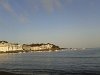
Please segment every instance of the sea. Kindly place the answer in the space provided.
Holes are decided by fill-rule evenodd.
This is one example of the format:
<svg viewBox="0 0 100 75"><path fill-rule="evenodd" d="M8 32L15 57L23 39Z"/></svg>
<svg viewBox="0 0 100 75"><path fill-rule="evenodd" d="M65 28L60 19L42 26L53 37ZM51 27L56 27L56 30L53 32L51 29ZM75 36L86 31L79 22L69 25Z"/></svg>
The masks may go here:
<svg viewBox="0 0 100 75"><path fill-rule="evenodd" d="M14 73L18 74L33 75L81 75L85 74L84 75L88 74L95 75L100 75L100 48L87 48L89 49L81 50L70 50L66 49L59 51L43 52L35 52L19 53L4 53L0 54L0 71L5 71Z"/></svg>

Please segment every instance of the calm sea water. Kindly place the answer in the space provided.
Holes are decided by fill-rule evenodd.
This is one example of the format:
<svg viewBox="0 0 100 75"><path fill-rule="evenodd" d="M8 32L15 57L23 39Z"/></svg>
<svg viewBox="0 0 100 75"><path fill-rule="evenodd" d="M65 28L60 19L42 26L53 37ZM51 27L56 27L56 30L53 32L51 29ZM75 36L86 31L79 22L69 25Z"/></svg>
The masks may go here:
<svg viewBox="0 0 100 75"><path fill-rule="evenodd" d="M53 52L37 52L21 53L15 53L11 54L13 53L7 54L0 54L0 70L12 71L14 72L21 71L25 71L25 72L29 70L31 72L33 70L44 70L48 69L53 70L63 70L69 72L100 72L100 49L88 49L84 50L80 50L72 51L68 50Z"/></svg>

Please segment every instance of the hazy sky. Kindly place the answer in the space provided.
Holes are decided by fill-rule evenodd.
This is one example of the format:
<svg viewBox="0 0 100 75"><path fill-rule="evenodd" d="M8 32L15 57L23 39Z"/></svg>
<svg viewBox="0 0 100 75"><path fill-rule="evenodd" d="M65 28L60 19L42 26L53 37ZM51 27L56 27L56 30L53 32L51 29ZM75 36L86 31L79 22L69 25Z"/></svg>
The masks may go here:
<svg viewBox="0 0 100 75"><path fill-rule="evenodd" d="M28 43L49 43L47 42L53 43L62 47L100 47L100 0L0 0L0 40L6 40L11 42Z"/></svg>

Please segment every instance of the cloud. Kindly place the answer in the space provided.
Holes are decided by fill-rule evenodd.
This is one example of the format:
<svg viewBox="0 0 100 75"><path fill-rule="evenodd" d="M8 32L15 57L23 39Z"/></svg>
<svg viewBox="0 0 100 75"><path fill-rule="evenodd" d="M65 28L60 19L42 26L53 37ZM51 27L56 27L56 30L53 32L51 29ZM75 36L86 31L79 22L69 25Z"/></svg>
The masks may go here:
<svg viewBox="0 0 100 75"><path fill-rule="evenodd" d="M52 12L58 10L63 9L63 7L65 3L69 3L73 0L28 0L27 4L28 2L31 8L33 8L33 11L41 10L47 12L51 13Z"/></svg>
<svg viewBox="0 0 100 75"><path fill-rule="evenodd" d="M28 18L25 16L26 15L20 14L19 19L20 22L26 24L24 23L28 22Z"/></svg>
<svg viewBox="0 0 100 75"><path fill-rule="evenodd" d="M8 12L14 15L15 17L16 15L16 14L13 9L11 5L6 1L4 0L0 0L0 5Z"/></svg>
<svg viewBox="0 0 100 75"><path fill-rule="evenodd" d="M64 5L66 5L67 3L67 5L72 3L72 0L41 0L41 5L43 6L44 10L49 11L47 12L52 12L58 10L63 9Z"/></svg>
<svg viewBox="0 0 100 75"><path fill-rule="evenodd" d="M19 3L16 5L18 6L14 7L15 6L10 4L11 0L0 0L0 5L3 6L1 7L5 9L4 10L8 12L14 16L15 17L22 22L24 22L28 20L28 17L26 17L27 13L29 16L31 11L32 12L34 13L34 11L40 11L40 10L51 13L57 10L63 9L64 4L66 3L70 3L73 1L71 0L22 0L22 4L23 3L21 6L21 2L20 4L18 0L16 0L16 3ZM17 12L16 7L17 7L20 7L17 9L23 9L19 12ZM13 0L12 4L14 2ZM26 3L25 5L23 4Z"/></svg>
<svg viewBox="0 0 100 75"><path fill-rule="evenodd" d="M63 5L60 0L56 1L57 0L54 0L54 5L57 6L55 7L60 9Z"/></svg>
<svg viewBox="0 0 100 75"><path fill-rule="evenodd" d="M26 6L29 6L31 9L30 10L32 9L32 10L36 11L38 9L38 10L42 8L42 9L44 9L45 11L51 12L57 10L57 9L61 9L63 7L64 4L69 4L69 3L72 3L72 0L23 0L22 3L25 3L26 2ZM11 0L0 0L0 5L2 5L3 8L7 11L15 15L16 14L16 12L14 12L14 9L13 6L12 7L9 1L11 1ZM19 3L18 5L20 5L22 9L24 7ZM15 1L18 2L18 0ZM25 8L24 8L25 9ZM33 8L33 9L32 8Z"/></svg>
<svg viewBox="0 0 100 75"><path fill-rule="evenodd" d="M51 12L54 10L53 4L53 0L42 0L42 5L43 7L46 11Z"/></svg>
<svg viewBox="0 0 100 75"><path fill-rule="evenodd" d="M6 1L8 0L0 0L0 4L4 10L12 15L16 18L21 22L25 23L27 20L26 16L24 15L26 14L20 13L20 16L16 11L15 13L13 6L11 6L11 4Z"/></svg>
<svg viewBox="0 0 100 75"><path fill-rule="evenodd" d="M43 5L44 10L46 10L48 12L52 12L58 9L62 9L60 8L64 5L61 3L61 0L41 0L42 5L41 3L42 7Z"/></svg>

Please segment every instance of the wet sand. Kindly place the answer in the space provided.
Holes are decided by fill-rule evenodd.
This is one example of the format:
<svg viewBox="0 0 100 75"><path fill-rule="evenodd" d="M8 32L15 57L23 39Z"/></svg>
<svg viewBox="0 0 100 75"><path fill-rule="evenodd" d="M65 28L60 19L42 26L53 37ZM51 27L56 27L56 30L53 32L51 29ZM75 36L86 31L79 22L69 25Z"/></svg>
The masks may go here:
<svg viewBox="0 0 100 75"><path fill-rule="evenodd" d="M8 72L2 71L0 71L0 75L22 75L20 74L16 74Z"/></svg>
<svg viewBox="0 0 100 75"><path fill-rule="evenodd" d="M36 71L38 72L34 71L33 74L16 74L8 72L2 71L0 71L0 75L100 75L100 73L87 73L83 72L77 73L73 73L61 72L44 72Z"/></svg>

